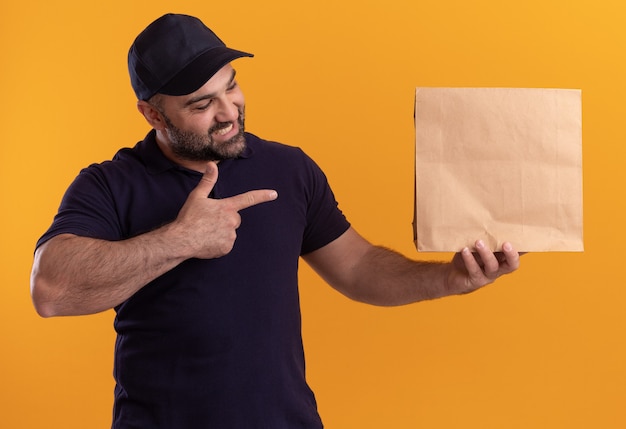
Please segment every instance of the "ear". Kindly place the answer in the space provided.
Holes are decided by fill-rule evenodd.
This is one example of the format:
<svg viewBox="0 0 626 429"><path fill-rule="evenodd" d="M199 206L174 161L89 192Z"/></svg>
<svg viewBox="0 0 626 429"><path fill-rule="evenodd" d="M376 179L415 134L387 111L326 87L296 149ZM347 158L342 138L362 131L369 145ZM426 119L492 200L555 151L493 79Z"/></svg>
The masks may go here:
<svg viewBox="0 0 626 429"><path fill-rule="evenodd" d="M140 99L137 103L137 108L144 117L149 124L156 130L162 130L166 128L166 124L162 115L156 108L147 102Z"/></svg>

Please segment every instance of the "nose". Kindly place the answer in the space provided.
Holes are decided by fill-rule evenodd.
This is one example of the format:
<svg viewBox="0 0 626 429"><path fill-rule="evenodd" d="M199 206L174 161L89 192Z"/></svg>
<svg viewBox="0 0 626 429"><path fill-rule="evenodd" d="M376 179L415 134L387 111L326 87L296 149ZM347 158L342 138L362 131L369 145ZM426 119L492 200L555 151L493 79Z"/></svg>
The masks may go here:
<svg viewBox="0 0 626 429"><path fill-rule="evenodd" d="M219 122L231 122L236 121L239 115L239 109L236 103L227 96L223 96L219 100L218 108L215 115L215 119Z"/></svg>

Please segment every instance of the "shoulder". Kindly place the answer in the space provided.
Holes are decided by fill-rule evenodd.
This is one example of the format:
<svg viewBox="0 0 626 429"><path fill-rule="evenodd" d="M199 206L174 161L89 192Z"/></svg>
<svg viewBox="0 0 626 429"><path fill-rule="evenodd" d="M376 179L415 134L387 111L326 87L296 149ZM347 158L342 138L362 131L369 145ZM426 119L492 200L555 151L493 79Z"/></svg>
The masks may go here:
<svg viewBox="0 0 626 429"><path fill-rule="evenodd" d="M250 150L250 155L255 155L260 154L264 155L268 153L273 155L278 154L283 154L286 156L303 156L304 152L301 148L280 142L263 139L251 133L246 132L246 142Z"/></svg>
<svg viewBox="0 0 626 429"><path fill-rule="evenodd" d="M250 133L246 133L246 140L249 150L248 154L251 159L254 159L274 168L280 168L286 170L290 170L295 169L301 172L316 170L320 170L315 161L300 147L271 140L267 140Z"/></svg>
<svg viewBox="0 0 626 429"><path fill-rule="evenodd" d="M175 165L164 156L159 149L154 138L154 133L150 132L144 140L140 141L133 147L127 147L119 149L111 159L97 163L94 163L81 170L79 177L84 176L98 178L113 184L127 185L131 181L141 180L142 177L146 179L159 174L175 167Z"/></svg>

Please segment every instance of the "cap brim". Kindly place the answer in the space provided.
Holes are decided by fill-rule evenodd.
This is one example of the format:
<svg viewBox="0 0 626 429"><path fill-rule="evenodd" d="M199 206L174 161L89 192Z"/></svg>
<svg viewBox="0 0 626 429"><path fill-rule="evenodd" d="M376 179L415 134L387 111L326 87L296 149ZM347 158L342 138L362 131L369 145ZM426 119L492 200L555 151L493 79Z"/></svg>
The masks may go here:
<svg viewBox="0 0 626 429"><path fill-rule="evenodd" d="M225 47L216 47L198 56L190 63L179 72L167 83L156 92L162 94L175 96L186 95L194 92L204 85L209 79L223 67L235 59L243 57L253 57L253 54L235 50Z"/></svg>

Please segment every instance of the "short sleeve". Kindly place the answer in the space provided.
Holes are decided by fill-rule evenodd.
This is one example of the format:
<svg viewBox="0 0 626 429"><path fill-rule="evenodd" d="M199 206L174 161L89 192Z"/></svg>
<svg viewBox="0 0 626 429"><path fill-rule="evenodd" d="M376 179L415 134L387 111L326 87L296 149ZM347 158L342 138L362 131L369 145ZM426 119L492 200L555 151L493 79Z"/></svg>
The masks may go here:
<svg viewBox="0 0 626 429"><path fill-rule="evenodd" d="M316 250L328 244L336 239L344 233L350 226L348 221L340 209L326 176L316 163L309 158L311 185L309 189L309 199L307 211L307 223L303 237L302 254L306 254Z"/></svg>
<svg viewBox="0 0 626 429"><path fill-rule="evenodd" d="M37 247L57 235L67 233L88 237L110 240L118 240L122 238L121 228L111 191L101 173L99 166L93 165L81 171L68 188L62 199L60 206L51 226L37 242Z"/></svg>

